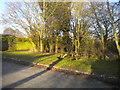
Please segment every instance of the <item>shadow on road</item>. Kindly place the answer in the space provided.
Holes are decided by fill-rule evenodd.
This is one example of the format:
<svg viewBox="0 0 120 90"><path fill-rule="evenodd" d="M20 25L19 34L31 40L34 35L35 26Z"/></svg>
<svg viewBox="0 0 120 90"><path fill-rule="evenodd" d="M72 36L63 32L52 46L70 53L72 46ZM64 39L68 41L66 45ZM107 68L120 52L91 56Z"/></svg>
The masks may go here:
<svg viewBox="0 0 120 90"><path fill-rule="evenodd" d="M14 63L9 60L7 61L2 60L2 74L3 76L11 73L15 73L15 72L24 70L28 68L29 67L24 67L25 66L21 64L20 66L18 65L13 65L17 62L14 62ZM13 68L13 66L15 67L17 68ZM7 64L10 63L10 65ZM22 65L23 67L21 67Z"/></svg>
<svg viewBox="0 0 120 90"><path fill-rule="evenodd" d="M20 85L33 79L47 72L49 70L44 70L38 73L33 75L21 80L7 86L3 87L4 88L14 88Z"/></svg>
<svg viewBox="0 0 120 90"><path fill-rule="evenodd" d="M4 87L3 86L3 90L5 88L14 88L29 81L47 72L52 69L55 64L59 63L62 59L58 59L58 60L49 65L49 67L47 69L33 75L28 77L16 82L11 84Z"/></svg>

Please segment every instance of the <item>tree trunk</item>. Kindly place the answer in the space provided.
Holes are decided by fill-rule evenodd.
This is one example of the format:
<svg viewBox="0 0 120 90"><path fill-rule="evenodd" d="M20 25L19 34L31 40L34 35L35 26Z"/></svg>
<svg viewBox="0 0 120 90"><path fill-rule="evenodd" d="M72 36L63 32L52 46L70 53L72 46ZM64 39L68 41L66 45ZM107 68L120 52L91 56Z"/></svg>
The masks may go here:
<svg viewBox="0 0 120 90"><path fill-rule="evenodd" d="M103 58L104 60L105 58L105 52L104 39L104 35L103 32L101 36L102 46Z"/></svg>
<svg viewBox="0 0 120 90"><path fill-rule="evenodd" d="M114 34L116 46L118 51L120 57L120 49L118 36L116 31L114 29Z"/></svg>
<svg viewBox="0 0 120 90"><path fill-rule="evenodd" d="M29 40L31 43L33 47L33 52L37 52L36 46L35 45L31 38L29 38Z"/></svg>
<svg viewBox="0 0 120 90"><path fill-rule="evenodd" d="M50 52L53 52L53 47L54 46L50 45Z"/></svg>
<svg viewBox="0 0 120 90"><path fill-rule="evenodd" d="M56 42L55 49L55 53L58 53L58 42L59 38L60 37L56 36Z"/></svg>
<svg viewBox="0 0 120 90"><path fill-rule="evenodd" d="M40 36L40 51L42 54L43 50L43 44L42 33Z"/></svg>

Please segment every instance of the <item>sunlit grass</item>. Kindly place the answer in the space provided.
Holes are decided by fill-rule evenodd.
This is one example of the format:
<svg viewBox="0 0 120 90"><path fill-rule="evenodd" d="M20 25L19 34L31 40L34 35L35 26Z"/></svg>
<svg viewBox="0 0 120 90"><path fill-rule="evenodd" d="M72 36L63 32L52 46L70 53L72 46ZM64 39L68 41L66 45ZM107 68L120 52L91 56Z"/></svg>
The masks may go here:
<svg viewBox="0 0 120 90"><path fill-rule="evenodd" d="M31 47L33 46L29 43L31 42L17 42L16 44L16 48L15 46L16 50L26 50L33 49Z"/></svg>
<svg viewBox="0 0 120 90"><path fill-rule="evenodd" d="M116 76L120 75L118 73L118 69L120 66L119 66L117 61L112 61L100 60L92 59L82 58L77 60L73 60L71 61L70 59L64 58L66 59L63 59L58 63L53 66L60 67L70 69L84 71L90 72L94 72L102 74L112 75ZM34 62L42 64L49 65L58 60L58 58L57 57L61 54L50 54L44 53L42 54L34 53L26 51L20 51L10 52L5 51L1 53L3 54L2 55L10 58L11 57L18 59L27 61L32 62Z"/></svg>
<svg viewBox="0 0 120 90"><path fill-rule="evenodd" d="M54 66L56 66L66 68L75 70L79 70L91 72L91 63L87 64L89 62L86 60L75 60L71 61L68 59L64 59L59 63ZM91 62L92 62L92 61L91 60Z"/></svg>

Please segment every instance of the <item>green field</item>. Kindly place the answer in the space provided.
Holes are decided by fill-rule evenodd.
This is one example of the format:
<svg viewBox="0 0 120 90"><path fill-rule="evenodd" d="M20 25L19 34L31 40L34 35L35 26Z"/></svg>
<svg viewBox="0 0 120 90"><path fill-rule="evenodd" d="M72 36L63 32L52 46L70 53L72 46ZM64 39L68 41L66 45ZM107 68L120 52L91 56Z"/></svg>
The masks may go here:
<svg viewBox="0 0 120 90"><path fill-rule="evenodd" d="M16 48L15 46L16 50L28 50L33 49L31 47L33 46L29 43L31 42L17 42L16 44Z"/></svg>
<svg viewBox="0 0 120 90"><path fill-rule="evenodd" d="M104 74L112 76L119 76L120 74L118 72L119 67L120 69L120 65L117 64L119 64L117 60L111 61L101 60L91 59L83 58L76 60L71 60L73 61L69 60L71 59L65 58L63 59L59 62L54 65L54 66L59 67L71 69L76 70L91 72L95 72L100 74ZM16 60L18 59L27 61L32 62L40 63L42 64L49 65L53 63L58 60L57 56L58 57L61 55L59 54L51 54L43 53L45 54L34 53L26 51L16 51L12 52L4 51L5 52L1 52L3 56L16 58Z"/></svg>

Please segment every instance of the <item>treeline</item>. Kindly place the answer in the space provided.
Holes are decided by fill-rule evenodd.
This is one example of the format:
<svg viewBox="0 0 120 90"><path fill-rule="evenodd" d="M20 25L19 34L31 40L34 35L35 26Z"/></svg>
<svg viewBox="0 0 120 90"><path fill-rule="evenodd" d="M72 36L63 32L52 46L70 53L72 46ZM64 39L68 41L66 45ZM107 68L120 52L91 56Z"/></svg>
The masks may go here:
<svg viewBox="0 0 120 90"><path fill-rule="evenodd" d="M114 3L104 2L37 2L33 3L19 2L13 3L7 3L9 10L5 13L7 13L6 17L3 17L4 23L14 23L14 26L18 26L23 29L24 29L26 33L29 40L34 48L33 51L39 52L44 53L42 52L58 53L62 53L66 52L67 53L72 53L81 57L85 57L87 56L88 58L97 57L101 59L112 59L119 56L120 54L120 25L119 27L120 19L119 20L120 16L119 17L120 12L119 7L120 9L120 3L118 2Z"/></svg>
<svg viewBox="0 0 120 90"><path fill-rule="evenodd" d="M28 50L28 49L32 49L32 47L31 48L28 48L30 46L30 43L28 38L20 38L20 37L16 37L12 35L4 35L4 36L0 36L0 40L1 40L2 48L0 49L0 51L5 51L8 50L8 51L15 51L15 50ZM26 44L27 46L24 47L20 46ZM20 47L22 47L21 49ZM20 48L20 49L19 48Z"/></svg>

